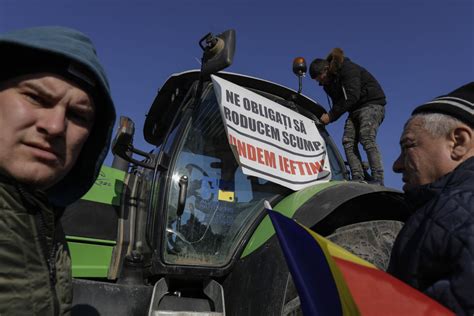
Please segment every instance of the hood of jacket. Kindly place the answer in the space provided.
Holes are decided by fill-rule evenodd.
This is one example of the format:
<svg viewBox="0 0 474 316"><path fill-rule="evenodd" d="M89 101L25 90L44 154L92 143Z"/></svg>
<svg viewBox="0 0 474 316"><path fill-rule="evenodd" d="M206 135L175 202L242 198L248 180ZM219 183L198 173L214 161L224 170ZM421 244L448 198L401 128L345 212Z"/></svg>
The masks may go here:
<svg viewBox="0 0 474 316"><path fill-rule="evenodd" d="M95 47L87 36L76 30L64 27L54 26L44 26L18 30L0 35L0 66L2 70L0 81L6 80L19 75L36 73L46 71L71 77L91 94L96 105L96 119L90 134L73 168L62 180L50 188L46 192L52 203L58 206L65 206L80 198L90 189L97 177L101 166L108 152L116 116L114 104L111 97L109 85L105 72L98 59Z"/></svg>

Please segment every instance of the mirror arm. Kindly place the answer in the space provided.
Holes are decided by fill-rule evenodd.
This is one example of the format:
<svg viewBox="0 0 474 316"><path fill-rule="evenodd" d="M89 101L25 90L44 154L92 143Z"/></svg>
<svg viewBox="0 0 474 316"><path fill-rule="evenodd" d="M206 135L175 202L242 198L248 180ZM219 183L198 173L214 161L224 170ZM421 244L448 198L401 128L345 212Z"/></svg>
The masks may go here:
<svg viewBox="0 0 474 316"><path fill-rule="evenodd" d="M113 153L119 157L130 163L149 169L154 169L154 165L152 163L152 158L150 154L146 152L136 149L130 143L129 145L123 144L116 144L113 148ZM145 157L145 161L140 161L136 159L132 158L132 153Z"/></svg>
<svg viewBox="0 0 474 316"><path fill-rule="evenodd" d="M133 147L129 149L132 152L146 158L145 161L140 161L135 159L130 156L131 157L128 157L133 164L149 169L154 169L154 165L152 162L152 157L149 153L136 149Z"/></svg>
<svg viewBox="0 0 474 316"><path fill-rule="evenodd" d="M134 122L130 118L123 116L120 117L119 129L117 135L116 135L112 145L112 153L117 156L130 163L149 169L154 169L152 155L148 153L134 148L133 143L134 129ZM139 161L133 158L132 155L134 153L146 158L145 161Z"/></svg>

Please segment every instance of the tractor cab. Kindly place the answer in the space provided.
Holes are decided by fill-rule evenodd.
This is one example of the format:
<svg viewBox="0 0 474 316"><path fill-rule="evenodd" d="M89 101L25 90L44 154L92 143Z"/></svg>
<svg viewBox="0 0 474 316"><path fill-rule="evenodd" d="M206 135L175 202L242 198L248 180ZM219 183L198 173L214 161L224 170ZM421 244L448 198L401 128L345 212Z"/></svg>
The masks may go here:
<svg viewBox="0 0 474 316"><path fill-rule="evenodd" d="M147 125L152 130L145 130L145 136L158 146L155 155L159 157L174 157L167 161L165 177L160 170L154 177L161 180L157 187L168 189L156 193L150 212L156 213L151 217L157 219L155 223L150 223L149 235L155 246L160 249L161 270L168 271L168 265L225 268L236 255L236 250L262 213L264 200L277 201L293 192L287 188L263 179L245 175L236 159L227 139L216 96L211 82L204 82L203 92L199 99L190 98L182 104L178 112L183 113L178 123L161 139L153 134L154 127L151 123ZM176 75L169 79L157 97L147 117L147 122L153 121L155 113L167 113L172 104L163 101L177 96L162 96L167 93L168 83L177 91L187 93L198 80L198 72L193 71ZM220 73L219 76L233 82L238 82L251 90L286 105L285 95L291 95L291 90L266 81L231 73ZM327 144L334 180L344 180L346 175L344 165L332 141L321 124L320 130ZM300 111L315 119L317 111L323 111L318 104L312 103L309 111L301 107ZM292 102L292 106L298 107L297 103ZM262 90L265 85L270 89Z"/></svg>

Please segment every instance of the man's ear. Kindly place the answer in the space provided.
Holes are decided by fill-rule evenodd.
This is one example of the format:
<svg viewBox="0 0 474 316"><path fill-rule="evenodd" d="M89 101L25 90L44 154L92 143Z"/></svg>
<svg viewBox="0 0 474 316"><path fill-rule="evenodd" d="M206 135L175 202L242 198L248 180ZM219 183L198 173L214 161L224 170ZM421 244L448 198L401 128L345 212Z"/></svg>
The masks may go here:
<svg viewBox="0 0 474 316"><path fill-rule="evenodd" d="M466 126L459 126L451 132L451 138L454 143L453 148L451 152L451 158L457 161L461 160L462 161L466 159L466 155L473 154L474 152L474 131L470 128Z"/></svg>

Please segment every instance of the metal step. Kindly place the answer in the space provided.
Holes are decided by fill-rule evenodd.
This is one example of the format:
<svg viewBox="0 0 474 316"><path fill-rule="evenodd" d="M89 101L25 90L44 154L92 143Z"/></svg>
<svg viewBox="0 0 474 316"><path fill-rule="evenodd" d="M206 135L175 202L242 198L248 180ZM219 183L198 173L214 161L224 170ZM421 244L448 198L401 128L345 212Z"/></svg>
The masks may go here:
<svg viewBox="0 0 474 316"><path fill-rule="evenodd" d="M156 316L223 316L224 314L225 313L213 312L198 312L180 311L156 311L151 315Z"/></svg>
<svg viewBox="0 0 474 316"><path fill-rule="evenodd" d="M225 308L223 288L218 282L211 280L203 281L202 288L196 289L202 293L197 297L191 297L181 296L181 292L177 291L170 293L168 280L162 277L154 286L153 292L149 309L148 316L225 316Z"/></svg>

